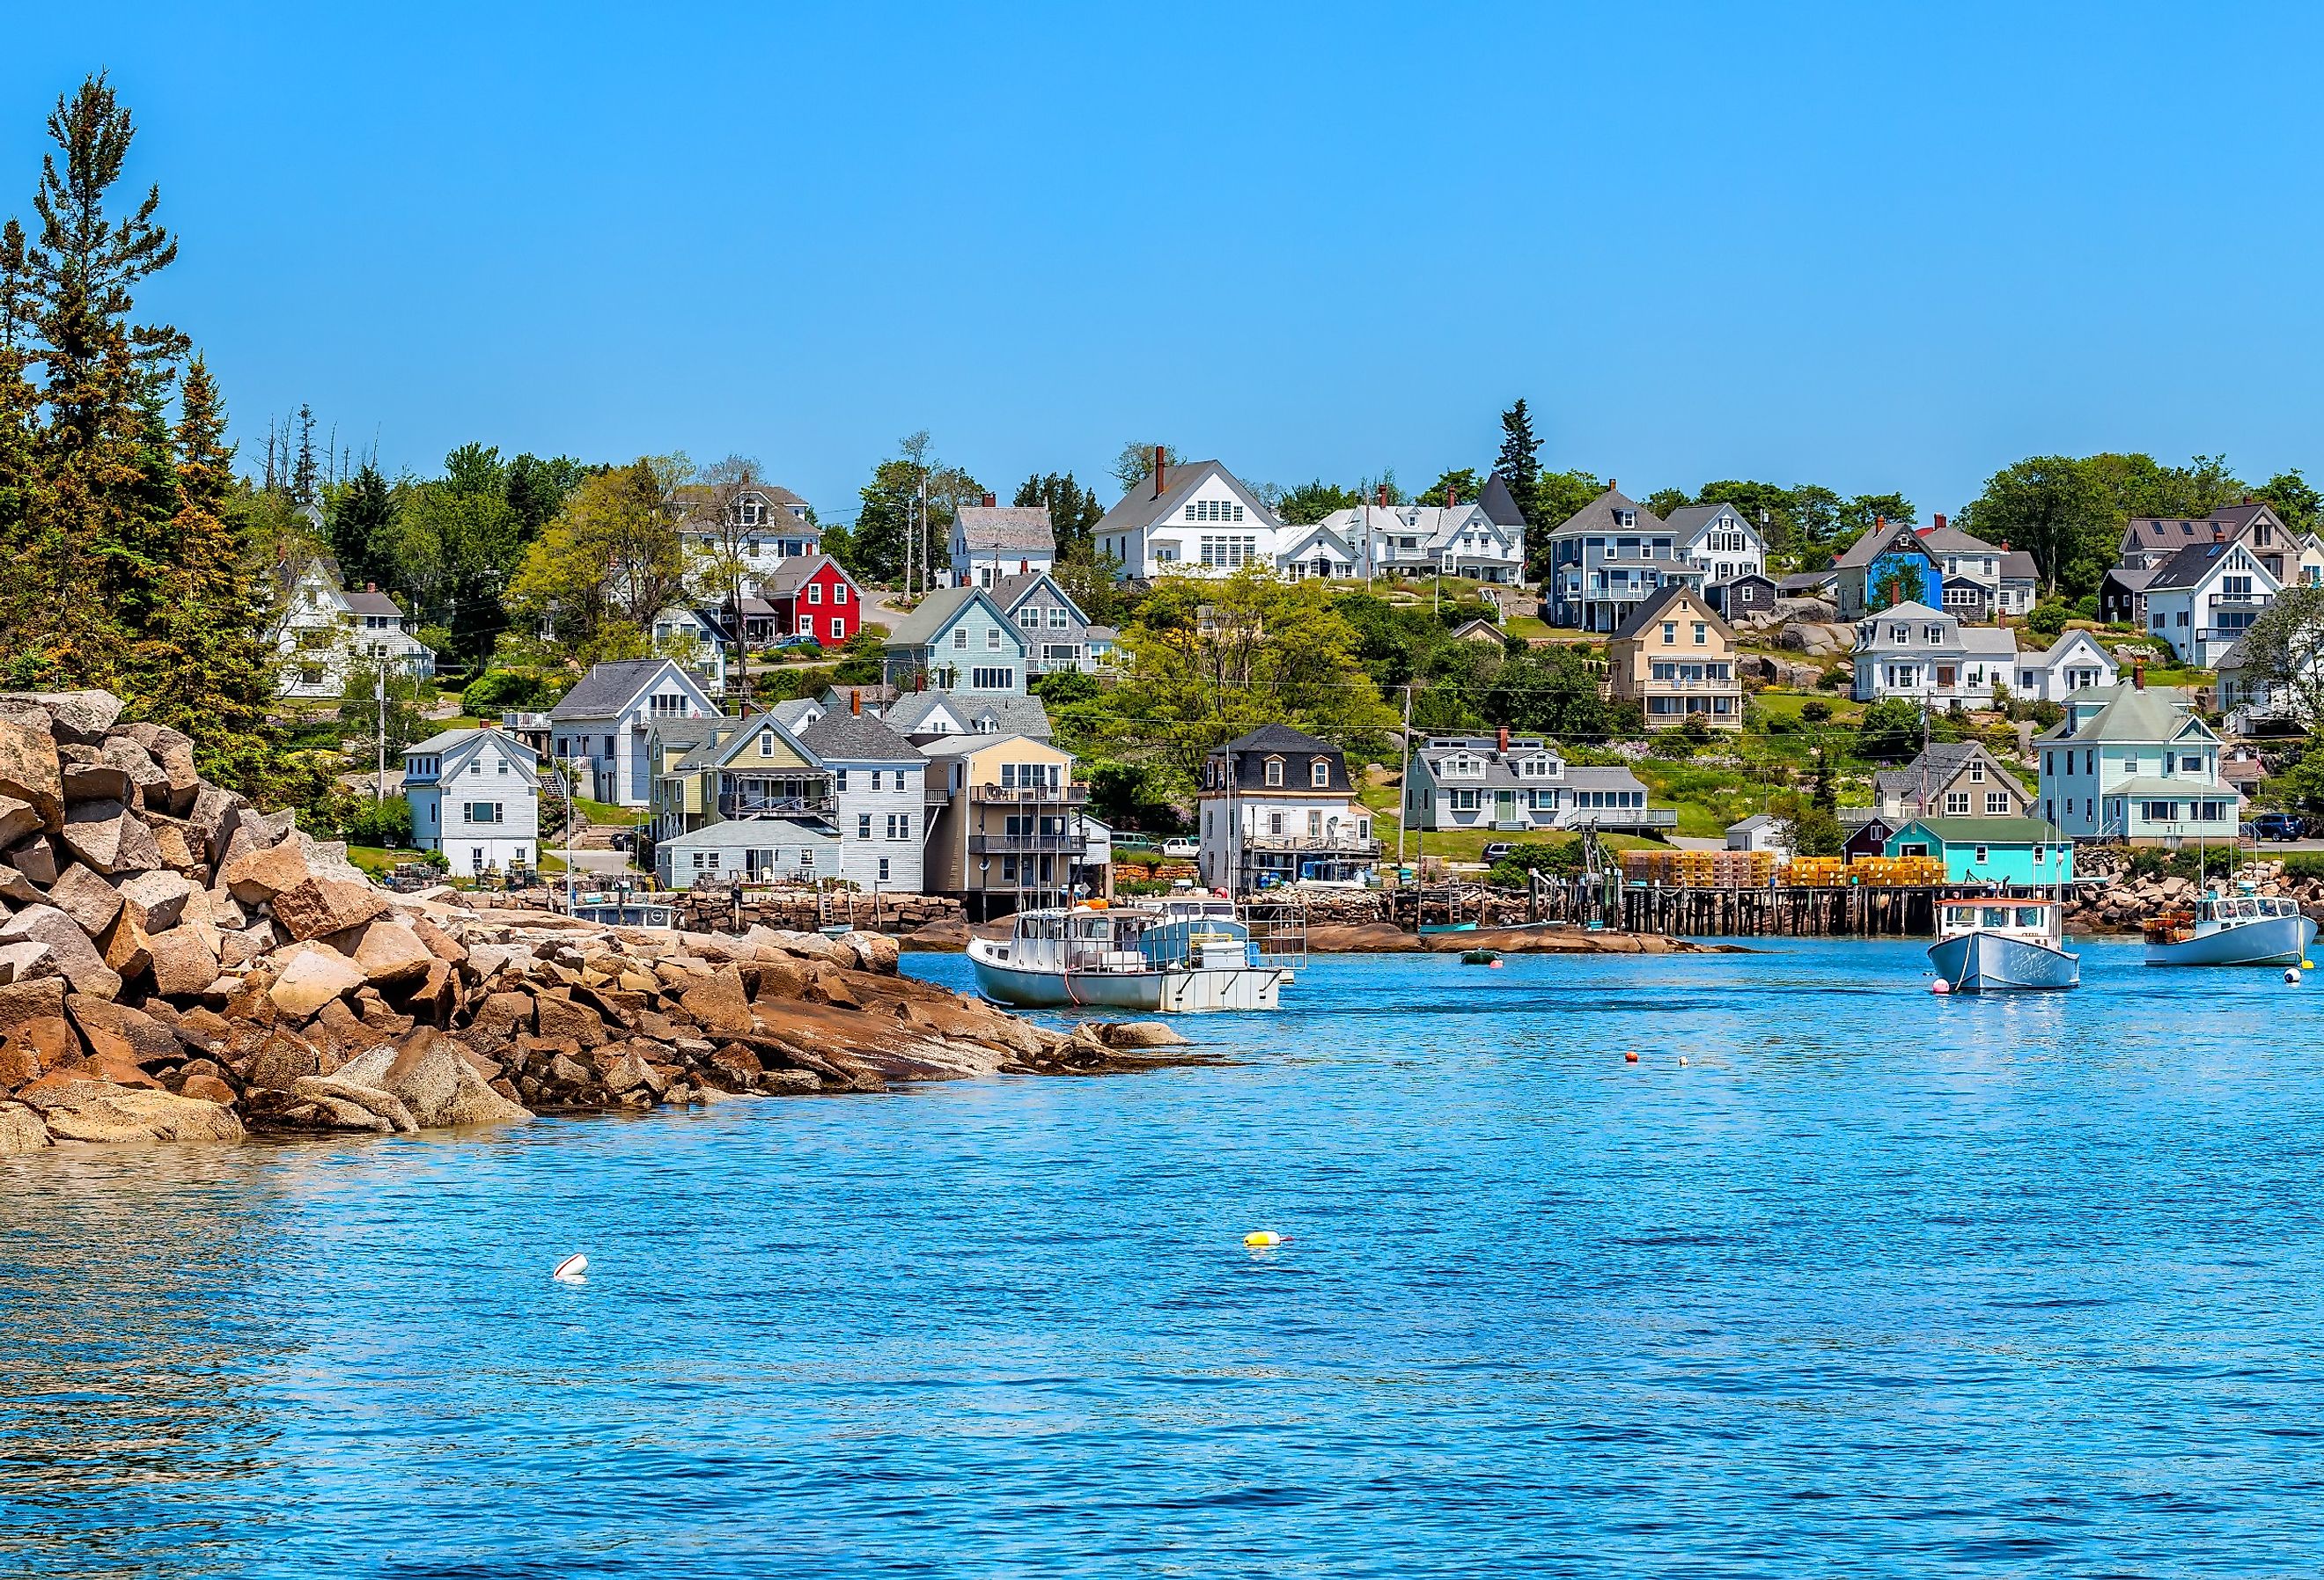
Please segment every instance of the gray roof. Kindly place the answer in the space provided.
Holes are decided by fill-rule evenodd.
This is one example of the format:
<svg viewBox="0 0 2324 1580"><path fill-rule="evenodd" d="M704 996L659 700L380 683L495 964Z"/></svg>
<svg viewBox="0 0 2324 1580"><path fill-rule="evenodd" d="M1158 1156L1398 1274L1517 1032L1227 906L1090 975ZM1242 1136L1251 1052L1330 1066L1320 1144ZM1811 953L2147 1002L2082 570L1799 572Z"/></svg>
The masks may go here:
<svg viewBox="0 0 2324 1580"><path fill-rule="evenodd" d="M1524 514L1503 476L1497 471L1489 476L1477 502L1488 519L1500 526L1522 529L1526 523Z"/></svg>
<svg viewBox="0 0 2324 1580"><path fill-rule="evenodd" d="M1673 530L1683 535L1691 536L1700 531L1711 520L1723 513L1731 513L1738 522L1757 531L1757 523L1750 521L1739 507L1725 502L1683 506L1672 511L1665 520Z"/></svg>
<svg viewBox="0 0 2324 1580"><path fill-rule="evenodd" d="M1086 624L1086 616L1076 603L1051 574L1037 570L999 577L990 590L995 601L1004 612L1013 615L1019 604L1047 582L1059 601L1071 610L1078 622Z"/></svg>
<svg viewBox="0 0 2324 1580"><path fill-rule="evenodd" d="M990 594L977 587L940 588L927 594L912 612L893 624L887 643L892 647L921 647L929 646L965 607L981 598L991 604ZM995 616L1007 625L1006 614L994 605Z"/></svg>
<svg viewBox="0 0 2324 1580"><path fill-rule="evenodd" d="M1545 744L1513 745L1508 753L1502 753L1495 744L1465 744L1449 742L1443 744L1431 744L1415 753L1443 783L1439 769L1443 760L1455 755L1477 755L1484 758L1485 772L1481 779L1465 774L1455 782L1460 785L1548 787L1571 782L1571 774L1563 770L1562 755ZM1510 766L1512 759L1546 756L1562 766L1559 773L1553 779L1520 778Z"/></svg>
<svg viewBox="0 0 2324 1580"><path fill-rule="evenodd" d="M785 728L795 734L806 727L811 718L823 710L823 705L811 698L797 698L776 703L765 710Z"/></svg>
<svg viewBox="0 0 2324 1580"><path fill-rule="evenodd" d="M1800 592L1810 591L1828 586L1835 580L1835 572L1831 569L1788 575L1777 579L1778 589L1787 595L1794 595Z"/></svg>
<svg viewBox="0 0 2324 1580"><path fill-rule="evenodd" d="M395 599L389 595L373 590L346 592L342 595L350 612L358 615L383 615L401 619L403 612Z"/></svg>
<svg viewBox="0 0 2324 1580"><path fill-rule="evenodd" d="M798 588L826 565L834 566L844 577L846 572L825 554L793 556L784 560L771 574L761 578L761 585L779 596L794 595Z"/></svg>
<svg viewBox="0 0 2324 1580"><path fill-rule="evenodd" d="M722 716L698 716L690 717L675 717L654 719L650 723L650 732L669 747L690 747L706 739L723 724L733 722Z"/></svg>
<svg viewBox="0 0 2324 1580"><path fill-rule="evenodd" d="M1763 812L1750 815L1728 827L1727 833L1754 831L1778 823L1782 820L1771 814Z"/></svg>
<svg viewBox="0 0 2324 1580"><path fill-rule="evenodd" d="M2246 648L2248 640L2241 637L2221 655L2213 666L2215 670L2222 672L2240 670L2247 661Z"/></svg>
<svg viewBox="0 0 2324 1580"><path fill-rule="evenodd" d="M1259 525L1280 525L1277 520L1246 485L1215 459L1170 463L1163 476L1164 490L1157 496L1151 477L1132 488L1092 530L1093 537L1134 530L1174 515L1182 502L1213 475L1222 477L1238 492Z"/></svg>
<svg viewBox="0 0 2324 1580"><path fill-rule="evenodd" d="M1855 568L1868 567L1892 545L1896 543L1900 533L1911 539L1913 546L1932 559L1935 554L1907 522L1877 522L1864 532L1836 561L1836 566ZM1979 544L1980 551L1987 546Z"/></svg>
<svg viewBox="0 0 2324 1580"><path fill-rule="evenodd" d="M1603 533L1621 531L1649 532L1668 531L1667 524L1650 511L1610 486L1554 530L1551 536L1563 536L1591 532ZM1613 513L1617 511L1634 511L1637 525L1628 528L1617 526Z"/></svg>
<svg viewBox="0 0 2324 1580"><path fill-rule="evenodd" d="M1010 733L948 735L938 740L928 743L918 749L925 756L933 757L957 755L1013 740L1028 738Z"/></svg>
<svg viewBox="0 0 2324 1580"><path fill-rule="evenodd" d="M1584 765L1568 765L1563 777L1565 783L1584 788L1645 790L1643 782L1626 766Z"/></svg>
<svg viewBox="0 0 2324 1580"><path fill-rule="evenodd" d="M420 753L441 756L448 765L472 753L487 738L506 751L519 776L529 784L537 786L539 758L532 749L504 731L484 727L471 727L443 732L405 748L404 756Z"/></svg>
<svg viewBox="0 0 2324 1580"><path fill-rule="evenodd" d="M2154 568L2154 574L2145 587L2148 593L2191 587L2197 585L2217 562L2238 544L2236 539L2221 541L2200 541L2176 550Z"/></svg>
<svg viewBox="0 0 2324 1580"><path fill-rule="evenodd" d="M823 762L919 761L922 753L896 731L873 716L855 714L843 708L829 711L798 734L798 741Z"/></svg>
<svg viewBox="0 0 2324 1580"><path fill-rule="evenodd" d="M706 485L679 485L672 491L674 499L685 507L690 519L699 520L704 508L716 498L718 491ZM737 491L737 499L746 493L759 494L769 505L783 507L805 506L807 502L792 491L779 485L757 484L747 489ZM804 524L789 517L786 517L794 524ZM782 524L769 522L768 525Z"/></svg>
<svg viewBox="0 0 2324 1580"><path fill-rule="evenodd" d="M2188 694L2175 688L2120 686L2094 692L2109 699L2075 732L2063 720L2038 738L2051 744L2154 743L2175 740L2190 721L2198 724Z"/></svg>
<svg viewBox="0 0 2324 1580"><path fill-rule="evenodd" d="M715 765L725 748L742 730L745 721L729 716L711 721L715 727L708 733L674 765L677 772L690 771Z"/></svg>
<svg viewBox="0 0 2324 1580"><path fill-rule="evenodd" d="M1925 547L1934 553L1991 555L2004 552L1999 547L1950 525L1916 534Z"/></svg>
<svg viewBox="0 0 2324 1580"><path fill-rule="evenodd" d="M2032 581L2037 579L2039 575L2038 566L2030 552L2022 550L2007 550L2001 557L1999 574L2003 579Z"/></svg>
<svg viewBox="0 0 2324 1580"><path fill-rule="evenodd" d="M1901 768L1877 772L1873 777L1876 793L1884 799L1892 795L1901 797L1915 793L1923 784L1934 790L1950 783L1973 760L1983 756L2006 777L2008 785L2023 792L2021 781L2017 781L1978 742L1954 743L1930 743L1913 761Z"/></svg>
<svg viewBox="0 0 2324 1580"><path fill-rule="evenodd" d="M2105 579L2114 580L2126 590L2135 593L2143 592L2151 584L2160 567L2150 567L2135 568L2116 566L2107 571Z"/></svg>
<svg viewBox="0 0 2324 1580"><path fill-rule="evenodd" d="M1000 732L1047 741L1053 734L1045 707L1038 698L930 691L900 698L886 710L885 720L890 728L907 735L923 732L920 727L939 706L949 710L973 733L978 717L991 713Z"/></svg>
<svg viewBox="0 0 2324 1580"><path fill-rule="evenodd" d="M972 552L1035 551L1054 554L1055 540L1049 512L1046 506L974 505L959 507L956 524L967 549Z"/></svg>
<svg viewBox="0 0 2324 1580"><path fill-rule="evenodd" d="M558 721L609 717L622 711L641 691L666 668L677 669L672 661L659 658L599 662L550 710L549 718Z"/></svg>

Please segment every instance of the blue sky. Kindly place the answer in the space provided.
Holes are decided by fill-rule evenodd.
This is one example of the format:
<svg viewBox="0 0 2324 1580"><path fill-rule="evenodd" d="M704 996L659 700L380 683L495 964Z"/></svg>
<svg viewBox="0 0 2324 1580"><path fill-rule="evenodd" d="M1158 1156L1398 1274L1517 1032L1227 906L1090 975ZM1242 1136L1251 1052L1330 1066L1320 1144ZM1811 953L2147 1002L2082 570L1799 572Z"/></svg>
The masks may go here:
<svg viewBox="0 0 2324 1580"><path fill-rule="evenodd" d="M2312 7L1131 6L39 6L14 18L0 67L0 210L28 214L46 107L88 69L106 66L141 124L131 178L159 182L184 255L151 298L207 350L246 432L302 401L391 467L429 468L460 441L608 459L680 448L702 461L741 451L843 521L872 465L913 428L1002 493L1036 469L1100 477L1126 439L1163 439L1265 483L1396 471L1408 488L1493 456L1501 407L1529 398L1552 464L1614 475L1630 493L1734 476L1907 494L1925 513L1958 508L1996 467L2028 453L2144 448L2166 459L2222 450L2246 476L2324 463L2319 388L2319 135L2306 79L2324 32Z"/></svg>

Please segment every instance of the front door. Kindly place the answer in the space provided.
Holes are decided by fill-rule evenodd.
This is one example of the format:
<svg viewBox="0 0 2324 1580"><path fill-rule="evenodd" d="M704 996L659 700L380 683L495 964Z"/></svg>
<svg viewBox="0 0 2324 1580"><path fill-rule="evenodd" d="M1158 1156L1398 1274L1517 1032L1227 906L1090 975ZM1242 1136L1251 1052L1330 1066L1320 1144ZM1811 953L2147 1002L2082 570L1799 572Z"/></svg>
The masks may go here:
<svg viewBox="0 0 2324 1580"><path fill-rule="evenodd" d="M1515 790L1504 789L1496 791L1496 823L1506 823L1515 820Z"/></svg>

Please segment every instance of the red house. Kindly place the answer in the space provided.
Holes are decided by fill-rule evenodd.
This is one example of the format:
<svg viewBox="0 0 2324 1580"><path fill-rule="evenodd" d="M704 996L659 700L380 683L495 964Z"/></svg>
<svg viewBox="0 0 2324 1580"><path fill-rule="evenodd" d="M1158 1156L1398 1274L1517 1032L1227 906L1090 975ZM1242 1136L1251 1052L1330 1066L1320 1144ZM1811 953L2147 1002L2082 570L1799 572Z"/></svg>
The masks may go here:
<svg viewBox="0 0 2324 1580"><path fill-rule="evenodd" d="M837 648L855 635L862 621L862 590L835 561L824 554L789 558L761 582L761 596L774 609L778 635L811 634L825 648Z"/></svg>

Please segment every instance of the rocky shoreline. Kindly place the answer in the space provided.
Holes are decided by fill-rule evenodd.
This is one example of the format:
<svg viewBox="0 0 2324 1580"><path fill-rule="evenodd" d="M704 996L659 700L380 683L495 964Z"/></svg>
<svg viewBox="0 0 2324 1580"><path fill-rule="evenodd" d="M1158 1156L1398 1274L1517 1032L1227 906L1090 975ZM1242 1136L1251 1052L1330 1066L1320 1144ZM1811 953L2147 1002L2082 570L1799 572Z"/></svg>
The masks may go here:
<svg viewBox="0 0 2324 1580"><path fill-rule="evenodd" d="M1060 1033L899 973L894 939L753 928L737 937L613 929L529 910L482 909L448 889L410 897L375 887L333 846L199 779L187 737L157 725L117 723L122 704L105 693L0 696L0 1155L75 1142L229 1141L268 1132L388 1132L520 1122L542 1113L638 1111L742 1095L877 1091L895 1083L1007 1073L1085 1075L1201 1059L1160 1024L1085 1025Z"/></svg>

